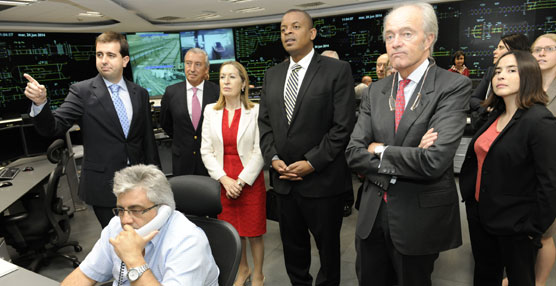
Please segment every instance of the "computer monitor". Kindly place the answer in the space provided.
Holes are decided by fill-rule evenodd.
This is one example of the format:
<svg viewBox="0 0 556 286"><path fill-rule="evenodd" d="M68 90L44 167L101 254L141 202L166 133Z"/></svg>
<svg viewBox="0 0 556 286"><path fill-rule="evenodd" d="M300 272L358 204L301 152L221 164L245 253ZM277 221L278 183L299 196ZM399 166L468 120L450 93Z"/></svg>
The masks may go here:
<svg viewBox="0 0 556 286"><path fill-rule="evenodd" d="M39 134L34 126L29 124L20 126L23 140L25 148L25 156L33 156L45 154L47 150L50 145L56 138L45 137Z"/></svg>
<svg viewBox="0 0 556 286"><path fill-rule="evenodd" d="M25 156L25 151L24 144L20 126L14 126L8 127L0 128L0 138L3 138L0 141L0 165L3 166L7 165L13 161Z"/></svg>

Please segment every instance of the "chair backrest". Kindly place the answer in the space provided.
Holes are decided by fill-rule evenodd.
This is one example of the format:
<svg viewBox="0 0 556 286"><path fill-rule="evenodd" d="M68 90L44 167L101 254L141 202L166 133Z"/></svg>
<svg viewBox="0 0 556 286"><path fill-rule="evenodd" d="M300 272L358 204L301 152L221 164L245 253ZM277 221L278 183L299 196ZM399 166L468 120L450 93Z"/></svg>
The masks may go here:
<svg viewBox="0 0 556 286"><path fill-rule="evenodd" d="M220 198L220 184L209 177L192 175L175 176L169 180L173 191L177 210L185 214L189 219L204 231L209 241L214 259L220 271L219 279L219 285L224 286L233 285L241 257L241 243L239 235L235 228L227 222L206 216L214 216L220 213L222 209Z"/></svg>
<svg viewBox="0 0 556 286"><path fill-rule="evenodd" d="M61 245L69 240L70 232L70 228L69 217L67 213L67 209L63 206L63 201L57 194L60 179L64 172L64 168L70 156L65 142L61 139L57 139L48 147L47 154L47 158L53 163L57 164L55 169L51 172L46 189L44 204L45 212L54 230L55 235L52 238L51 243L55 245Z"/></svg>

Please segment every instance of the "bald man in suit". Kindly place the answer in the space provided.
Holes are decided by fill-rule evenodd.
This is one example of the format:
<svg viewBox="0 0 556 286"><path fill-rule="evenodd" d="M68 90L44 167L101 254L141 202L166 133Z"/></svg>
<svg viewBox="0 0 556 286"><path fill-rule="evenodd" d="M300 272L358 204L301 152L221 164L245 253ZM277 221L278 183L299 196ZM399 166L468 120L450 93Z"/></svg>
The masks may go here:
<svg viewBox="0 0 556 286"><path fill-rule="evenodd" d="M316 278L315 285L340 285L340 233L347 190L352 192L351 176L343 154L355 121L355 104L353 82L349 63L320 55L313 50L313 43L316 33L311 17L302 10L290 10L284 14L281 24L281 37L283 46L291 57L266 72L262 92L259 118L260 144L266 164L271 165L274 188L278 194L279 223L286 267L292 285L312 285L313 278L309 273L311 251L309 231L313 234L319 251L321 267Z"/></svg>

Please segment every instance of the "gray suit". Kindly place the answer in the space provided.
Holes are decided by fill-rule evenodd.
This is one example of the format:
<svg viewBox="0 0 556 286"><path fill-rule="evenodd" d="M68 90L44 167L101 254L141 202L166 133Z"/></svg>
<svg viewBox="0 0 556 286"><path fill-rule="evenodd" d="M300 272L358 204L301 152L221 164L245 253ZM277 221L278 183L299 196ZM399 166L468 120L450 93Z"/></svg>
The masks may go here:
<svg viewBox="0 0 556 286"><path fill-rule="evenodd" d="M364 184L356 230L356 239L363 240L369 237L381 205L383 192L388 193L387 214L387 222L393 246L402 255L429 255L461 245L461 232L457 191L453 174L453 159L464 130L472 82L466 77L432 66L427 75L423 87L420 102L415 103L417 95L425 76L417 85L408 103L396 133L394 129L394 111L390 110L389 104L392 88L396 97L397 81L392 87L392 76L386 78L373 84L363 98L360 108L360 114L346 151L346 155L349 166L366 178ZM434 145L427 149L418 148L421 138L432 127L438 134L438 138ZM384 143L387 147L380 162L378 157L368 152L367 148L371 142ZM390 183L393 176L397 177L395 183Z"/></svg>

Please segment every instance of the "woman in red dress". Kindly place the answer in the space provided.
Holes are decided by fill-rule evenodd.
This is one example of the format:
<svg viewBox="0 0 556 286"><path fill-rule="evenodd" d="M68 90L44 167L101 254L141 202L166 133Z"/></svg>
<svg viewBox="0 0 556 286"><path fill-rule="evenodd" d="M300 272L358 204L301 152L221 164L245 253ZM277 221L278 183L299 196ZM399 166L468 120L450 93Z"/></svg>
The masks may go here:
<svg viewBox="0 0 556 286"><path fill-rule="evenodd" d="M235 227L241 237L242 247L242 257L234 285L243 285L252 276L252 285L263 285L264 277L262 270L264 254L264 247L262 235L266 232L266 191L262 169L264 162L259 146L259 132L257 123L259 107L248 99L248 76L244 67L239 62L231 61L222 64L220 71L220 96L218 102L206 106L204 113L201 150L202 160L211 177L219 181L222 185L221 198L223 209L218 218L227 221ZM254 265L253 273L249 267L246 256L246 244L248 238L250 244Z"/></svg>

